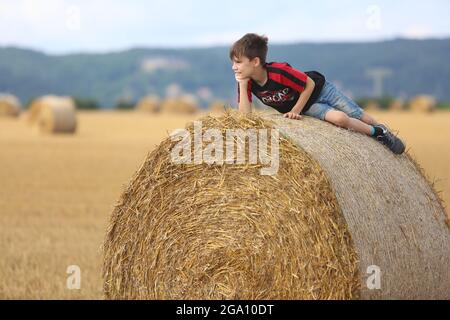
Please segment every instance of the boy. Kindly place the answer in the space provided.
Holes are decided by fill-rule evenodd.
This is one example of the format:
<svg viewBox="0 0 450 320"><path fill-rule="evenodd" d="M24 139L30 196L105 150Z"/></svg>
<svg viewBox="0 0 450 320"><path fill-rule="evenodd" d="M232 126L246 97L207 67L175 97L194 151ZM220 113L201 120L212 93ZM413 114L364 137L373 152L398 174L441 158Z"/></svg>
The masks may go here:
<svg viewBox="0 0 450 320"><path fill-rule="evenodd" d="M285 118L300 120L302 114L320 119L331 123L337 126L353 130L373 137L381 143L385 145L395 154L401 154L406 150L403 142L389 131L384 125L380 124L372 117L366 113L353 101L341 92L321 74L315 71L303 73L293 68L287 63L265 63L268 50L268 38L257 34L249 33L233 44L230 50L230 58L233 62L232 66L238 85L238 95L239 111L246 113L251 112L252 93L265 104L284 114Z"/></svg>

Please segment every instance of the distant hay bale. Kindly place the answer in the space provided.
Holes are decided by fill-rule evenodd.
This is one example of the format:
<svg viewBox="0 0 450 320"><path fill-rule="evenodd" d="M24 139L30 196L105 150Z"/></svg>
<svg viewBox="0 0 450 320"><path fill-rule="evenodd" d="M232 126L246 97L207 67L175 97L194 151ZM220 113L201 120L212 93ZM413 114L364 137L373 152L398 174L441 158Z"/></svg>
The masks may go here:
<svg viewBox="0 0 450 320"><path fill-rule="evenodd" d="M208 111L214 113L222 113L226 111L226 102L222 100L214 100L216 101L212 101L209 106Z"/></svg>
<svg viewBox="0 0 450 320"><path fill-rule="evenodd" d="M382 110L381 107L379 103L375 101L368 101L364 106L364 110L367 112L378 112Z"/></svg>
<svg viewBox="0 0 450 320"><path fill-rule="evenodd" d="M41 111L38 122L39 127L42 132L51 133L74 133L76 129L76 121L75 108L70 107L65 105L46 105Z"/></svg>
<svg viewBox="0 0 450 320"><path fill-rule="evenodd" d="M54 103L52 102L59 98L58 97L49 95L45 96L44 96L34 99L31 103L27 111L27 121L29 125L36 125L39 117L39 115L44 105L48 103Z"/></svg>
<svg viewBox="0 0 450 320"><path fill-rule="evenodd" d="M9 94L0 94L0 116L15 117L19 116L19 115L21 111L21 105L19 99L13 95Z"/></svg>
<svg viewBox="0 0 450 320"><path fill-rule="evenodd" d="M109 299L449 299L450 231L446 224L444 209L437 194L409 155L396 156L372 138L307 117L300 121L286 119L279 115L241 115L230 111L220 117L205 117L196 131L206 134L208 129L215 129L225 137L226 129L265 129L273 133L272 128L280 129L279 146L279 170L274 176L260 174L260 168L267 167L259 162L250 164L248 148L244 164L175 164L171 158L171 152L180 142L167 138L149 154L121 196L113 211L104 244L104 295ZM371 290L366 283L376 270L381 272L381 289ZM187 150L196 150L187 139ZM203 139L204 153L210 144ZM194 125L186 127L192 137ZM274 143L268 152L276 149Z"/></svg>
<svg viewBox="0 0 450 320"><path fill-rule="evenodd" d="M388 109L390 111L403 111L405 108L405 104L403 100L399 99L395 99L389 104Z"/></svg>
<svg viewBox="0 0 450 320"><path fill-rule="evenodd" d="M431 112L435 110L436 108L437 103L435 98L434 97L425 95L421 95L416 97L412 99L411 100L409 104L409 110L415 112Z"/></svg>
<svg viewBox="0 0 450 320"><path fill-rule="evenodd" d="M69 97L64 97L52 96L48 96L44 96L37 99L31 104L29 111L28 120L31 125L37 125L41 132L52 133L75 133L77 124L76 117L76 108L73 100Z"/></svg>
<svg viewBox="0 0 450 320"><path fill-rule="evenodd" d="M141 98L135 108L139 111L147 112L151 113L155 113L160 111L161 103L161 101L159 97L155 95L151 95Z"/></svg>
<svg viewBox="0 0 450 320"><path fill-rule="evenodd" d="M179 98L168 98L164 100L160 109L164 112L180 114L195 114L198 110L198 101L192 95L186 95Z"/></svg>

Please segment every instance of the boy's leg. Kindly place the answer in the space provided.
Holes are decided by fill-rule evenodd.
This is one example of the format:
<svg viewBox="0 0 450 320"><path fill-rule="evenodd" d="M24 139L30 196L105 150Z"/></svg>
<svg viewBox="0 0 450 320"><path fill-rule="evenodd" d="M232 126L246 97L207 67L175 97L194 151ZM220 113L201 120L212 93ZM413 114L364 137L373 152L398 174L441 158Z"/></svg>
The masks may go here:
<svg viewBox="0 0 450 320"><path fill-rule="evenodd" d="M327 112L325 116L325 120L334 124L341 127L351 129L358 132L372 136L378 140L381 143L387 146L390 150L396 154L402 154L405 150L405 146L403 142L397 137L392 134L385 126L381 125L377 125L374 127L363 122L357 119L350 117L342 111L332 110ZM374 131L376 132L374 135Z"/></svg>
<svg viewBox="0 0 450 320"><path fill-rule="evenodd" d="M361 118L361 121L372 126L379 125L380 123L372 116L365 112L363 112L363 114Z"/></svg>
<svg viewBox="0 0 450 320"><path fill-rule="evenodd" d="M317 119L325 121L326 115L328 113L334 109L330 106L331 105L316 102L317 103L312 104L308 110L304 112L305 115L316 118Z"/></svg>
<svg viewBox="0 0 450 320"><path fill-rule="evenodd" d="M353 130L366 135L372 136L375 134L374 130L374 126L378 124L378 123L373 117L368 114L355 102L344 94L332 84L330 84L330 93L327 97L327 102L332 107L348 116L349 120L339 113L330 114L327 121L333 122L337 121L339 126Z"/></svg>
<svg viewBox="0 0 450 320"><path fill-rule="evenodd" d="M305 115L329 122L337 126L353 130L364 134L371 135L373 127L357 119L349 117L347 114L342 111L334 109L329 105L325 103L314 103L305 113Z"/></svg>
<svg viewBox="0 0 450 320"><path fill-rule="evenodd" d="M403 142L389 131L385 126L378 124L376 120L361 109L356 103L341 92L333 85L331 85L325 102L331 105L335 110L329 111L326 115L326 120L334 123L339 126L353 130L373 137L386 146L392 151L397 154L402 154L405 150L405 146Z"/></svg>
<svg viewBox="0 0 450 320"><path fill-rule="evenodd" d="M348 116L345 112L337 110L331 110L326 113L325 120L338 126L344 128L351 129L357 132L371 136L373 133L373 127L370 125L358 119Z"/></svg>

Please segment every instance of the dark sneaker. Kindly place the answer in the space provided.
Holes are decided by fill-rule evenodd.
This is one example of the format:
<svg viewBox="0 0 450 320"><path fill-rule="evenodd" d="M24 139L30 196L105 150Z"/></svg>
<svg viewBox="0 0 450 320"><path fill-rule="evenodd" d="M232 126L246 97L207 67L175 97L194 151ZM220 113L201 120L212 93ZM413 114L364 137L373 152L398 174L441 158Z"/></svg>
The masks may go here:
<svg viewBox="0 0 450 320"><path fill-rule="evenodd" d="M385 126L381 124L373 127L377 128L381 128L383 130L383 134L375 137L377 141L378 141L389 148L393 153L398 154L402 154L405 150L405 146L403 142L397 137L388 130L386 126Z"/></svg>

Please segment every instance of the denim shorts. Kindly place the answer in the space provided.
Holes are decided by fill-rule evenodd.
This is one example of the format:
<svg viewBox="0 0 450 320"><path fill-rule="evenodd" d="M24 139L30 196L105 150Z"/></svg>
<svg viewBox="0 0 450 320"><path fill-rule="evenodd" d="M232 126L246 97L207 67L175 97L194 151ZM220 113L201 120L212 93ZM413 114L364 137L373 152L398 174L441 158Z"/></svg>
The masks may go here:
<svg viewBox="0 0 450 320"><path fill-rule="evenodd" d="M325 120L326 112L333 110L337 110L341 111L345 113L350 117L355 118L361 120L364 111L351 99L346 96L330 82L326 81L318 98L316 102L306 111L302 114L323 120Z"/></svg>

